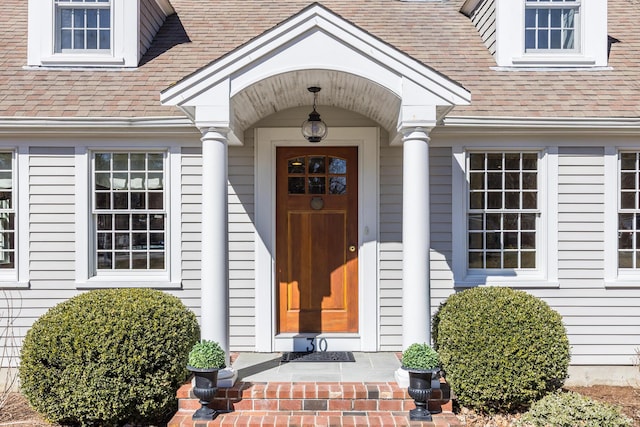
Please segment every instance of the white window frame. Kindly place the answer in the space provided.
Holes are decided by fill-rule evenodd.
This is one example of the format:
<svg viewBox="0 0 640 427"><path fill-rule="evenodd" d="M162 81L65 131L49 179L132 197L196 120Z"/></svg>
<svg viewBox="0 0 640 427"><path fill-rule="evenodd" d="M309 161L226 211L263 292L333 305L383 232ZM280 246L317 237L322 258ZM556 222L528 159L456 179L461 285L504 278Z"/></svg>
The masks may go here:
<svg viewBox="0 0 640 427"><path fill-rule="evenodd" d="M85 54L110 54L113 43L113 21L111 11L113 10L112 6L113 0L89 2L72 2L69 0L54 0L55 10L55 16L54 39L55 47L54 52L58 53ZM87 48L79 49L64 49L61 47L62 41L62 21L61 10L68 10L109 10L109 48L103 49L91 49ZM86 38L86 19L85 24L81 29L84 31ZM100 36L98 33L96 42L99 44Z"/></svg>
<svg viewBox="0 0 640 427"><path fill-rule="evenodd" d="M76 147L76 195L78 206L76 214L76 287L82 288L130 287L181 288L181 197L180 179L181 173L181 149L178 145L160 146L152 144L139 144L133 149L122 142L107 142L99 146ZM165 153L165 182L166 240L165 244L166 258L165 271L147 270L133 271L103 270L97 271L94 264L95 254L95 233L93 227L93 192L92 163L95 152L144 152Z"/></svg>
<svg viewBox="0 0 640 427"><path fill-rule="evenodd" d="M56 18L57 8L54 0L28 0L28 55L27 62L29 66L38 67L44 66L49 67L69 66L88 67L137 67L140 53L139 17L140 13L138 1L124 0L110 0L111 10L111 47L109 51L97 50L82 50L71 52L56 52L57 32ZM78 6L86 6L79 2Z"/></svg>
<svg viewBox="0 0 640 427"><path fill-rule="evenodd" d="M581 41L582 23L581 17L582 5L582 0L568 1L570 0L553 1L525 0L525 20L527 10L556 9L575 9L574 20L573 48L552 48L542 49L540 48L526 49L526 31L527 27L525 22L524 30L522 34L525 39L525 54L535 53L540 54L555 54L580 53L581 47L580 39ZM540 28L536 25L535 30Z"/></svg>
<svg viewBox="0 0 640 427"><path fill-rule="evenodd" d="M558 159L556 147L525 146L515 149L507 143L503 146L480 146L466 147L456 144L452 149L452 194L460 196L454 196L452 202L452 263L455 287L471 287L481 285L520 287L558 287L557 237L557 185ZM468 269L468 226L467 209L469 186L467 180L468 167L467 159L470 152L493 152L498 153L515 152L538 152L538 204L537 211L540 212L536 224L536 269Z"/></svg>
<svg viewBox="0 0 640 427"><path fill-rule="evenodd" d="M580 10L576 19L576 32L574 50L554 49L526 51L525 46L525 11L527 7L527 0L496 0L496 48L495 59L499 67L548 68L577 68L606 67L608 62L607 9L607 0L579 0ZM553 1L539 7L546 8L556 7ZM566 7L566 3L558 1L559 7Z"/></svg>
<svg viewBox="0 0 640 427"><path fill-rule="evenodd" d="M604 178L605 186L604 220L605 270L605 287L616 288L640 288L640 268L635 269L618 269L618 223L620 184L620 153L625 152L640 152L640 146L636 144L625 146L605 146L605 174Z"/></svg>
<svg viewBox="0 0 640 427"><path fill-rule="evenodd" d="M0 152L12 152L12 173L13 210L15 217L14 221L15 227L14 233L15 257L14 269L0 269L0 289L24 289L29 287L29 265L28 261L29 253L29 245L23 242L28 242L29 236L29 202L28 185L26 185L29 176L28 165L28 147L19 147L8 145L10 146L0 146Z"/></svg>

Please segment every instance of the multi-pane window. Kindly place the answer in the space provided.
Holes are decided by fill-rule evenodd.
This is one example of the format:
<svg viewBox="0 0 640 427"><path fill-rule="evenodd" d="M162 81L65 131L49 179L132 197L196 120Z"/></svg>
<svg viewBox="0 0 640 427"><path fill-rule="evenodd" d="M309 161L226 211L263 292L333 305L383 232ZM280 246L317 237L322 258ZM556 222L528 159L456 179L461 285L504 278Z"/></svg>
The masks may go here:
<svg viewBox="0 0 640 427"><path fill-rule="evenodd" d="M164 153L96 152L93 159L93 170L94 192L93 215L95 239L95 265L98 272L110 270L166 270L166 245L167 234L166 225L165 168Z"/></svg>
<svg viewBox="0 0 640 427"><path fill-rule="evenodd" d="M322 194L341 195L347 193L347 160L337 157L315 156L316 155L292 158L287 161L288 173L288 194Z"/></svg>
<svg viewBox="0 0 640 427"><path fill-rule="evenodd" d="M618 235L618 267L622 269L635 269L640 268L640 159L640 153L636 152L620 152L619 172Z"/></svg>
<svg viewBox="0 0 640 427"><path fill-rule="evenodd" d="M468 222L468 269L536 269L538 202L538 153L533 152L527 153L494 152L480 153L468 154L468 181L469 185L467 218Z"/></svg>
<svg viewBox="0 0 640 427"><path fill-rule="evenodd" d="M0 152L0 269L11 269L15 268L15 233L16 229L15 222L14 172L13 163L13 154L10 152Z"/></svg>
<svg viewBox="0 0 640 427"><path fill-rule="evenodd" d="M540 50L575 50L577 44L576 40L579 23L580 0L526 0L525 19L525 51Z"/></svg>
<svg viewBox="0 0 640 427"><path fill-rule="evenodd" d="M111 0L55 0L56 10L56 52L87 51L108 51L111 47Z"/></svg>

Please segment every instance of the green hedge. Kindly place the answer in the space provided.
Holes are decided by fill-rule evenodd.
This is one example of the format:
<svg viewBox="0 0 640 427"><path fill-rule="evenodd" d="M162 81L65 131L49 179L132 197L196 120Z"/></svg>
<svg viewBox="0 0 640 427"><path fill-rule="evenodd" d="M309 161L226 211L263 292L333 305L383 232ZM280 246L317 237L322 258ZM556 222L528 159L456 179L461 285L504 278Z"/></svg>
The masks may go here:
<svg viewBox="0 0 640 427"><path fill-rule="evenodd" d="M57 305L36 321L25 337L21 355L20 375L22 391L33 407L49 420L63 424L84 425L121 425L125 422L158 422L170 416L177 408L175 392L187 377L186 365L189 349L199 340L199 329L195 315L183 305L179 299L159 291L147 289L107 289L87 292Z"/></svg>
<svg viewBox="0 0 640 427"><path fill-rule="evenodd" d="M486 412L516 409L525 406L562 386L566 378L570 356L570 348L561 316L541 300L525 292L503 287L476 287L450 296L440 307L434 318L433 338L447 379L461 404Z"/></svg>
<svg viewBox="0 0 640 427"><path fill-rule="evenodd" d="M544 427L548 426L559 427L632 427L633 423L631 419L622 414L619 408L602 402L597 401L574 392L559 392L547 395L539 401L534 403L531 408L516 424L520 427Z"/></svg>

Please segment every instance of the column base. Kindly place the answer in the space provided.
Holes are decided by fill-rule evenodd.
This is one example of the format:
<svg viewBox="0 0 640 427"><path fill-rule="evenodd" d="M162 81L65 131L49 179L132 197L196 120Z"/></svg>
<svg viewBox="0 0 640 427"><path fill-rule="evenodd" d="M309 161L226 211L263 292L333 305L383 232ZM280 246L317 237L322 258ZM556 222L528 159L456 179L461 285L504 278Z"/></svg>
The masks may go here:
<svg viewBox="0 0 640 427"><path fill-rule="evenodd" d="M218 371L218 379L217 384L219 388L228 388L233 387L237 378L238 374L236 370L230 366L226 368Z"/></svg>

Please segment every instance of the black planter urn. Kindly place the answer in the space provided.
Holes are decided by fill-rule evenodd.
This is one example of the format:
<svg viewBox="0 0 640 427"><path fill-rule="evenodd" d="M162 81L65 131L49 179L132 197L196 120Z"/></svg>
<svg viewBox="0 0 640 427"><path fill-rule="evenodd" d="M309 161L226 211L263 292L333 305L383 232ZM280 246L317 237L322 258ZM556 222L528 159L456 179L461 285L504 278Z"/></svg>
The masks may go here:
<svg viewBox="0 0 640 427"><path fill-rule="evenodd" d="M193 393L199 400L202 407L195 411L192 417L193 420L212 420L216 418L218 414L216 410L208 407L208 406L215 396L217 391L217 385L218 369L199 369L188 366L187 369L193 373L195 378L195 385L193 389Z"/></svg>
<svg viewBox="0 0 640 427"><path fill-rule="evenodd" d="M421 421L432 421L432 417L428 407L428 402L431 396L432 391L431 382L433 374L437 373L439 369L422 370L403 367L409 374L409 379L408 394L413 399L417 408L410 410L410 420Z"/></svg>

